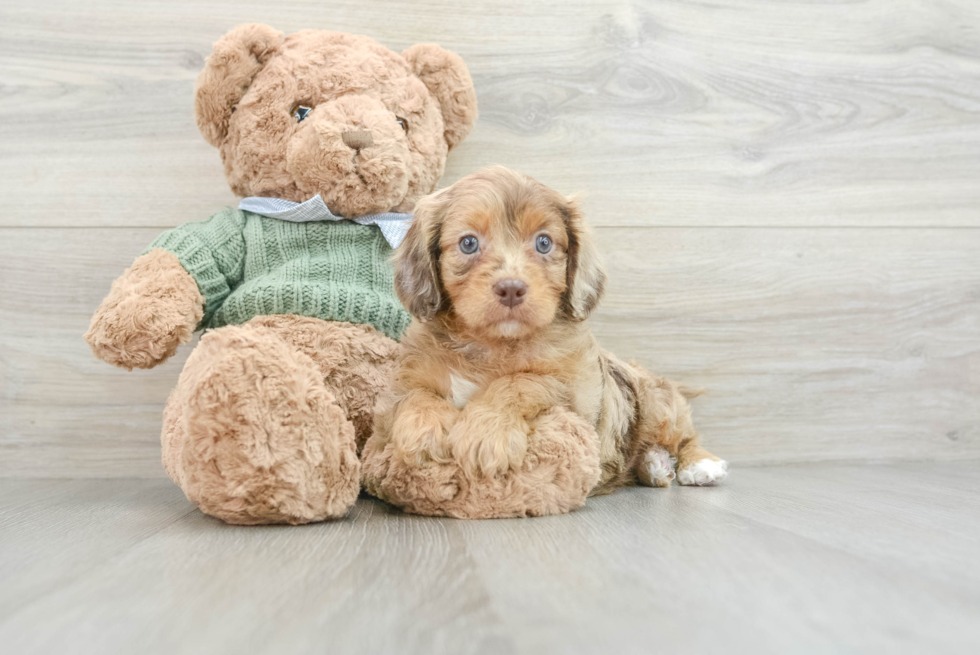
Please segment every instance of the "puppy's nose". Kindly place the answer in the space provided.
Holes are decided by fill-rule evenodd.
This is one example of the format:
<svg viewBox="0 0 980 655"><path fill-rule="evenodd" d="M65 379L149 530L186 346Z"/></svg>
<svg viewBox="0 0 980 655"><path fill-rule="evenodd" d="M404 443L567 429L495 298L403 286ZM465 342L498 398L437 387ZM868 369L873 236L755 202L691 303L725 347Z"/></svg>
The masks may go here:
<svg viewBox="0 0 980 655"><path fill-rule="evenodd" d="M373 134L369 131L350 130L342 132L341 136L344 143L351 149L358 150L369 147L373 144Z"/></svg>
<svg viewBox="0 0 980 655"><path fill-rule="evenodd" d="M527 292L527 284L522 280L510 278L500 280L494 284L493 291L497 296L500 303L511 308L515 307L523 302Z"/></svg>

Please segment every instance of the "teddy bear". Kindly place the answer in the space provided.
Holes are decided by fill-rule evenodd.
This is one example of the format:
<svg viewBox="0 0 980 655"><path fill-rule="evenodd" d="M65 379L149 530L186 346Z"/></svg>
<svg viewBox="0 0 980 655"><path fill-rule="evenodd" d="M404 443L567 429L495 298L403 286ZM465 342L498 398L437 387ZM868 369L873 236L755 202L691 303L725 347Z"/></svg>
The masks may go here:
<svg viewBox="0 0 980 655"><path fill-rule="evenodd" d="M188 223L160 234L113 285L93 317L85 337L97 357L117 367L149 369L164 362L199 329L206 331L191 353L165 406L161 442L165 472L202 511L233 524L305 523L343 516L360 493L360 450L371 431L375 401L390 378L409 315L394 293L391 254L406 230L415 201L433 191L445 168L447 153L468 135L478 114L474 85L462 58L436 45L415 45L399 54L364 36L310 29L285 36L267 25L239 25L216 42L195 87L195 118L202 136L219 151L231 190L244 198L238 208L227 208L203 222Z"/></svg>

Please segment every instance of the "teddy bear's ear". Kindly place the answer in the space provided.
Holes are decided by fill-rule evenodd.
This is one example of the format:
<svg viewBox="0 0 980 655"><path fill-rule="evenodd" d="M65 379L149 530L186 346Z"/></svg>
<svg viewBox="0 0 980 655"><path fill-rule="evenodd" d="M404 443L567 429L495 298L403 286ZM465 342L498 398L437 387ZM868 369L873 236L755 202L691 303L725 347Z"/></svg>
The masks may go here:
<svg viewBox="0 0 980 655"><path fill-rule="evenodd" d="M283 33L263 24L246 24L234 28L214 44L214 48L198 78L195 94L195 115L197 126L204 137L212 146L219 147L227 135L228 124L235 107L244 95L253 78L279 49L283 39Z"/></svg>
<svg viewBox="0 0 980 655"><path fill-rule="evenodd" d="M450 149L454 147L466 137L472 128L477 118L477 99L472 79L464 62L458 55L433 44L417 44L405 50L402 54L417 75L426 86L440 105L445 128L444 135Z"/></svg>

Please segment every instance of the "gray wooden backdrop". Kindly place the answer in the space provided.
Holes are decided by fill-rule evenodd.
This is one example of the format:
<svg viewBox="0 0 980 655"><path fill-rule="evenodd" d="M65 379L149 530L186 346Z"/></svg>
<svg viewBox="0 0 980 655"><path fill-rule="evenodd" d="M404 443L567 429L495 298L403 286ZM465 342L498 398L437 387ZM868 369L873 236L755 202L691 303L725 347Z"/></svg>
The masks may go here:
<svg viewBox="0 0 980 655"><path fill-rule="evenodd" d="M973 0L733 0L691 1L515 0L379 2L356 0L141 2L3 0L0 14L0 475L51 477L162 476L157 442L162 405L190 349L154 371L126 373L95 360L80 336L112 281L160 230L190 220L201 220L233 200L216 154L197 133L192 117L192 86L213 41L241 22L265 22L281 29L326 28L367 34L397 50L416 42L437 42L464 56L476 82L482 116L474 132L451 156L444 185L483 165L505 163L566 192L582 192L613 278L594 326L605 345L662 373L708 389L696 403L696 418L712 450L738 464L826 460L980 458L980 3Z"/></svg>

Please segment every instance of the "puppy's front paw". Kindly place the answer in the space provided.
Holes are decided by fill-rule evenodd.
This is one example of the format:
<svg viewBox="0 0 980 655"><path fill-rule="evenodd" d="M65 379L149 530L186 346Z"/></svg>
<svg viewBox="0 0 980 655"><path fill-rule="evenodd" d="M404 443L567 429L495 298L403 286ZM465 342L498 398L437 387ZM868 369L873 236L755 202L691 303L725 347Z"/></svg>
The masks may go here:
<svg viewBox="0 0 980 655"><path fill-rule="evenodd" d="M681 485L696 486L711 486L721 482L728 477L728 466L727 461L705 458L687 466L679 471L677 477L678 481Z"/></svg>
<svg viewBox="0 0 980 655"><path fill-rule="evenodd" d="M395 418L392 428L392 443L395 452L404 461L409 464L421 465L429 461L448 462L452 457L446 430L440 417L436 415L429 415L423 412L400 412Z"/></svg>
<svg viewBox="0 0 980 655"><path fill-rule="evenodd" d="M519 468L523 462L527 449L528 426L520 417L508 417L471 405L463 412L449 434L453 457L463 468L466 473L474 477L482 475L490 477L505 473L511 468Z"/></svg>

